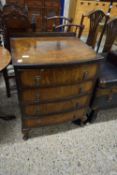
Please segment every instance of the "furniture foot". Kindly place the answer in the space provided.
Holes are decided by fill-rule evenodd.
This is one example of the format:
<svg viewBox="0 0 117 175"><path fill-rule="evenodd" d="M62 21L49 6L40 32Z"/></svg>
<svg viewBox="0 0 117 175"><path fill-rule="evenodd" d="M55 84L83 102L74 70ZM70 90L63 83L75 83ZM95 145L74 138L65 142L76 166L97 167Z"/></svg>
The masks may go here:
<svg viewBox="0 0 117 175"><path fill-rule="evenodd" d="M92 123L96 120L98 112L98 110L91 110L91 112L87 114L87 122Z"/></svg>
<svg viewBox="0 0 117 175"><path fill-rule="evenodd" d="M26 140L24 141L28 140L29 136L29 129L24 129L22 130L23 136L23 140Z"/></svg>
<svg viewBox="0 0 117 175"><path fill-rule="evenodd" d="M79 126L84 126L85 125L85 121L83 121L79 119L72 122L72 123Z"/></svg>
<svg viewBox="0 0 117 175"><path fill-rule="evenodd" d="M8 115L4 116L0 116L0 119L7 121L8 121L16 119L16 116L11 115Z"/></svg>

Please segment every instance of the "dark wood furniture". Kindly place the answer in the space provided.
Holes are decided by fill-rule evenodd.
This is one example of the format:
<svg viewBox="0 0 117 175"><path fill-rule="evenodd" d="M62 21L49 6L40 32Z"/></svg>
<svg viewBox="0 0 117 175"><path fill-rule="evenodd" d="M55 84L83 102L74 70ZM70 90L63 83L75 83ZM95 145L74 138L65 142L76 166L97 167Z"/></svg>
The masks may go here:
<svg viewBox="0 0 117 175"><path fill-rule="evenodd" d="M36 17L36 22L37 26L36 27L37 31L44 31L45 29L46 23L45 16L49 17L54 16L60 16L61 12L61 4L60 0L53 0L55 1L51 0L17 0L19 1L13 0L6 0L6 3L16 3L22 7L26 7L24 8L28 9L28 13L29 19L33 20L32 19L32 15L35 19ZM49 22L48 25L49 28L49 24L51 29L51 22Z"/></svg>
<svg viewBox="0 0 117 175"><path fill-rule="evenodd" d="M117 51L110 51L113 44L116 38L117 34L117 18L111 19L113 20L108 21L106 28L106 39L103 50L103 53L107 53L105 57L105 60L103 64L101 64L100 75L98 79L97 86L96 86L94 91L94 95L91 101L90 108L91 106L91 112L89 115L89 121L94 121L97 116L99 110L104 109L108 109L113 107L117 107Z"/></svg>
<svg viewBox="0 0 117 175"><path fill-rule="evenodd" d="M12 59L16 74L17 85L20 105L22 113L22 131L24 135L24 139L27 139L29 131L32 128L41 126L57 124L78 119L82 121L86 121L86 113L92 93L93 88L96 80L99 64L102 59L102 57L96 55L94 51L81 41L73 35L66 34L60 33L41 33L39 37L33 37L15 38L11 38L12 54Z"/></svg>
<svg viewBox="0 0 117 175"><path fill-rule="evenodd" d="M99 31L98 28L99 30L99 23L106 17L105 13L101 10L93 10L86 14L83 14L81 20L81 25L83 24L84 20L85 17L89 18L90 22L89 32L88 35L86 43L93 48L95 47L96 41Z"/></svg>
<svg viewBox="0 0 117 175"><path fill-rule="evenodd" d="M19 11L19 13L26 15L28 15L28 9L26 7L22 7L18 5L15 3L8 3L4 5L2 9L2 13L5 14L7 14L15 10Z"/></svg>
<svg viewBox="0 0 117 175"><path fill-rule="evenodd" d="M20 8L18 9L19 6L13 5L6 5L4 8L6 9L4 10L3 8L2 20L2 27L3 33L2 31L4 43L5 48L6 48L10 51L11 51L10 44L10 36L14 33L29 32L29 34L32 30L33 32L33 26L31 26L30 22L27 15L25 15L25 14ZM6 88L7 96L9 97L11 96L10 79L14 78L13 69L13 67L11 71L11 67L10 65L10 69L9 71L9 67L5 69L4 70L4 77L6 84ZM11 73L12 71L12 75Z"/></svg>
<svg viewBox="0 0 117 175"><path fill-rule="evenodd" d="M47 32L52 31L50 32L56 31L57 26L59 26L61 22L62 25L66 25L72 23L72 19L70 18L69 18L62 16L53 16L51 17L45 17L46 21L46 31L49 31Z"/></svg>
<svg viewBox="0 0 117 175"><path fill-rule="evenodd" d="M11 61L11 57L9 53L5 48L1 47L0 48L0 72L3 72L3 75L5 73L4 70L10 62ZM9 116L4 114L0 114L0 119L7 120L11 120L15 118L16 117L11 115Z"/></svg>

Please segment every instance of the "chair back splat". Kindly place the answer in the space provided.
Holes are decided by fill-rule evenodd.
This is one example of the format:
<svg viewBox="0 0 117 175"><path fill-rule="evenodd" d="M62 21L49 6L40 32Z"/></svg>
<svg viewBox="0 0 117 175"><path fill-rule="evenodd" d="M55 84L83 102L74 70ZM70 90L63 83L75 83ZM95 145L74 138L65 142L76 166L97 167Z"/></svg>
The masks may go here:
<svg viewBox="0 0 117 175"><path fill-rule="evenodd" d="M117 18L112 18L114 19L109 20L106 27L106 38L103 50L103 52L109 52L110 51L112 46L114 42L117 37Z"/></svg>
<svg viewBox="0 0 117 175"><path fill-rule="evenodd" d="M96 41L98 34L98 30L99 24L102 20L103 19L106 17L105 13L101 10L95 10L94 12L94 10L84 15L82 15L81 21L81 25L83 24L85 16L86 17L88 17L90 21L90 24L89 31L86 43L93 48L95 47Z"/></svg>

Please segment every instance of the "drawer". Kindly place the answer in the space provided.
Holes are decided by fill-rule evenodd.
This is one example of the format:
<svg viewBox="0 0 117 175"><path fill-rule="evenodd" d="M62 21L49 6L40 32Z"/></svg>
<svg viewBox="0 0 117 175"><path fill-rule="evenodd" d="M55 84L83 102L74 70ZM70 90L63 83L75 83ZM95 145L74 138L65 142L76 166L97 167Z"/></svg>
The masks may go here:
<svg viewBox="0 0 117 175"><path fill-rule="evenodd" d="M105 108L109 109L107 108L117 107L117 94L109 94L111 95L106 96L108 95L104 96L105 95L98 97L96 97L93 104L93 108L104 109Z"/></svg>
<svg viewBox="0 0 117 175"><path fill-rule="evenodd" d="M92 92L93 84L93 82L92 81L88 81L81 84L77 85L75 85L65 86L49 88L39 88L31 89L21 90L20 93L21 101L24 103L38 101L47 101L58 100L68 98L76 97L83 94L88 94Z"/></svg>
<svg viewBox="0 0 117 175"><path fill-rule="evenodd" d="M38 127L41 126L50 125L59 124L64 122L73 121L77 119L81 119L83 122L85 119L86 109L82 109L80 110L75 110L71 112L65 114L57 115L50 116L42 118L36 119L37 118L33 119L29 119L23 120L23 127L30 128Z"/></svg>
<svg viewBox="0 0 117 175"><path fill-rule="evenodd" d="M56 85L77 83L81 81L85 81L89 79L94 79L95 75L96 77L97 69L97 65L95 64L91 64L93 65L75 66L63 68L59 68L43 69L28 69L20 70L19 73L20 83L20 87L40 87Z"/></svg>
<svg viewBox="0 0 117 175"><path fill-rule="evenodd" d="M112 94L116 94L117 92L117 86L112 86L114 87L104 88L98 88L97 91L96 95L97 97L104 96L106 96L104 95L108 96Z"/></svg>
<svg viewBox="0 0 117 175"><path fill-rule="evenodd" d="M48 115L52 115L56 113L63 113L67 111L72 111L70 110L75 109L82 108L88 106L90 98L90 96L83 96L85 97L81 97L77 99L74 99L66 101L56 102L43 104L39 104L27 105L24 107L23 105L23 109L24 115L28 116L32 116L37 117L37 116L42 117Z"/></svg>

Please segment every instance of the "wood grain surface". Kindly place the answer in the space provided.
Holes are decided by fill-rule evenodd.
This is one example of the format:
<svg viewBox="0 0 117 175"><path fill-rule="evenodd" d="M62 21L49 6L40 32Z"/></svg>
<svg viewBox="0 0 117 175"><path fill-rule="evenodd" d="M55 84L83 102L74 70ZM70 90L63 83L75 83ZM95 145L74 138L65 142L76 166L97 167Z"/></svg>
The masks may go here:
<svg viewBox="0 0 117 175"><path fill-rule="evenodd" d="M10 63L11 59L10 53L4 48L2 47L0 47L0 71L1 71Z"/></svg>
<svg viewBox="0 0 117 175"><path fill-rule="evenodd" d="M32 38L29 37L25 38L13 38L11 39L11 43L13 62L15 66L15 64L22 65L26 64L31 65L31 64L35 65L37 64L40 65L48 65L70 63L77 63L89 61L94 60L96 60L96 55L95 51L94 51L84 43L77 38L73 37L40 37Z"/></svg>

